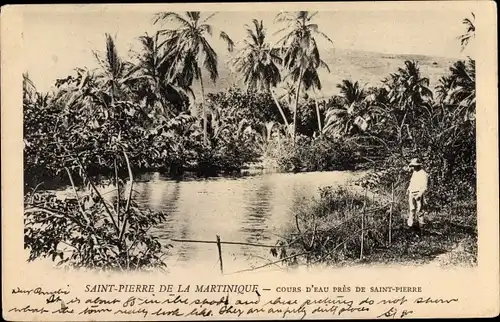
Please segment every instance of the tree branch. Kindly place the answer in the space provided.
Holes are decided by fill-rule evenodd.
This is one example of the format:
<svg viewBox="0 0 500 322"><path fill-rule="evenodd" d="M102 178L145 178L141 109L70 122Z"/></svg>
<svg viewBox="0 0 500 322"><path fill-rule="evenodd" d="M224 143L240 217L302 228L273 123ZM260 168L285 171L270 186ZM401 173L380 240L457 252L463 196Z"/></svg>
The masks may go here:
<svg viewBox="0 0 500 322"><path fill-rule="evenodd" d="M131 197L132 199L133 185L133 176L129 160L126 152L124 150L123 152L127 166L129 177L130 187L125 210L124 215L122 226L119 233L119 240L121 241L123 238L125 231L128 219L130 207Z"/></svg>
<svg viewBox="0 0 500 322"><path fill-rule="evenodd" d="M76 199L77 203L78 203L79 209L82 215L85 219L88 225L90 222L90 221L83 208L80 201L75 185L70 171L66 166L65 169L67 173L71 183Z"/></svg>
<svg viewBox="0 0 500 322"><path fill-rule="evenodd" d="M92 188L97 195L99 199L99 200L103 205L114 226L117 233L118 235L120 232L119 227L118 227L116 222L109 208L101 194L98 190L90 177L86 172L82 164L78 158L77 157L77 162L84 173Z"/></svg>
<svg viewBox="0 0 500 322"><path fill-rule="evenodd" d="M116 156L114 160L115 176L117 191L117 204L116 206L117 222L118 227L120 224L120 194L119 181L117 165L116 160Z"/></svg>

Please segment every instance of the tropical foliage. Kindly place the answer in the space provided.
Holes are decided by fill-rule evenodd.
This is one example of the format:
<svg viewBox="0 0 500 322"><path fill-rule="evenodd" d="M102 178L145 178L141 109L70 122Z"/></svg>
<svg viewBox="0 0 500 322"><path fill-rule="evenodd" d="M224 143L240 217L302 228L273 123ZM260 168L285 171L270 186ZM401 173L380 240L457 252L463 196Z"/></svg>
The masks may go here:
<svg viewBox="0 0 500 322"><path fill-rule="evenodd" d="M464 34L460 35L458 38L462 47L462 50L465 49L472 39L476 38L475 37L476 30L475 29L475 14L471 12L471 18L464 18L462 22L466 29Z"/></svg>
<svg viewBox="0 0 500 322"><path fill-rule="evenodd" d="M276 87L281 80L281 75L279 66L282 62L279 51L275 48L270 48L270 46L266 41L266 32L262 21L252 20L255 30L246 25L247 37L244 41L244 47L239 51L234 59L235 68L235 72L242 75L244 81L247 86L247 90L254 90L269 91L272 87Z"/></svg>
<svg viewBox="0 0 500 322"><path fill-rule="evenodd" d="M293 82L297 83L296 84L293 124L293 137L295 138L297 123L297 113L299 106L299 101L301 86L306 90L310 89L315 90L315 89L321 90L321 84L318 73L318 70L321 66L330 72L328 65L321 59L315 36L320 36L327 40L333 44L332 40L325 34L319 30L318 25L311 22L318 12L310 13L307 11L301 11L297 12L285 12L279 13L276 17L276 22L286 25L276 33L285 33L278 42L280 46L282 54L283 64ZM317 111L319 132L321 132L321 122L319 112L319 107L317 107Z"/></svg>
<svg viewBox="0 0 500 322"><path fill-rule="evenodd" d="M61 204L50 196L29 195L26 206L34 210L28 213L26 243L31 249L33 258L46 255L79 265L102 266L104 262L114 263L112 268L143 267L159 261L161 250L147 228L165 219L162 214L146 214L138 210L132 198L120 190L121 176L126 170L132 187L134 173L141 171L166 171L177 177L190 170L204 176L237 171L250 165L272 159L281 171L315 171L355 169L361 167L387 170L378 175L393 181L404 175L401 170L410 158L419 156L430 171L434 195L431 199L440 202L475 195L476 162L475 143L476 76L474 60L456 61L436 84L430 84L429 78L422 74L417 61L407 61L376 86L366 87L357 80L347 79L338 84L339 94L318 101L317 93L321 91L320 68L330 71L321 57L317 37L323 37L329 45L334 42L312 21L317 14L301 11L279 13L275 20L284 27L278 31L280 38L276 45L269 44L263 21L253 20L251 26L246 26L247 36L229 62L246 86L205 94L206 77L215 83L219 77L219 57L214 48L215 27L208 23L214 14L204 17L198 12L175 13L166 12L155 15L155 24L165 23L167 28L138 37L141 50L129 59L118 52L114 38L105 33L103 50L93 52L99 68L77 67L72 75L56 81L54 92L39 93L27 74L23 75L24 137L24 169L26 188L30 188L49 178L58 178L68 184L85 187L95 194L98 173L111 177L117 188L118 202L114 208L98 197L92 206L82 205L78 196ZM464 46L475 36L474 20L466 20L467 35L460 40ZM34 228L55 218L62 218L57 227L44 231ZM236 46L225 32L217 31L219 37L231 53ZM75 246L70 257L60 257L60 242ZM88 229L78 220L85 217L96 225ZM51 199L50 208L42 209L39 202L44 198ZM125 228L113 224L113 220L130 225Z"/></svg>
<svg viewBox="0 0 500 322"><path fill-rule="evenodd" d="M162 21L168 22L170 21L176 24L175 28L161 30L158 32L166 37L165 44L170 60L170 66L168 74L169 78L180 78L184 84L189 86L194 79L199 80L202 93L203 119L203 128L204 142L207 143L207 115L204 103L205 98L202 67L204 67L211 81L215 83L219 76L218 71L218 58L217 54L210 44L208 37L211 37L213 32L213 26L207 23L216 13L215 12L202 20L200 12L194 11L189 11L183 16L174 12L163 12L156 15L155 23ZM233 42L230 38L224 31L219 31L220 38L226 42L228 51L232 51L234 46Z"/></svg>

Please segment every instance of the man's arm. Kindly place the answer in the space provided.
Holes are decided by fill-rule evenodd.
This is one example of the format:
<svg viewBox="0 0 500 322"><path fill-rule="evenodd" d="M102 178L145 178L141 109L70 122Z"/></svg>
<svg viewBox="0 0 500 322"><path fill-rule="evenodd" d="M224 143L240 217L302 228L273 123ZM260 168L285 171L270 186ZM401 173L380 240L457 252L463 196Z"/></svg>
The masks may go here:
<svg viewBox="0 0 500 322"><path fill-rule="evenodd" d="M423 180L423 192L426 192L428 190L429 176L426 172L423 173L426 174L422 177L424 177Z"/></svg>
<svg viewBox="0 0 500 322"><path fill-rule="evenodd" d="M418 199L419 198L423 196L426 192L428 189L428 175L425 171L424 174L420 179L421 179L421 182L419 182L419 190L417 194Z"/></svg>

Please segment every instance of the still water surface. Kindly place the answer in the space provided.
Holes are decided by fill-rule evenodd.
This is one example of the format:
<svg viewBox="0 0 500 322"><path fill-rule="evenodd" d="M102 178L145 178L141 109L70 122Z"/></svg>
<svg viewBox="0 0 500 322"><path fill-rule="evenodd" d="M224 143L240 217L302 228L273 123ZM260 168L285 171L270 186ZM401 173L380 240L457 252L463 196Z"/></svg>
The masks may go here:
<svg viewBox="0 0 500 322"><path fill-rule="evenodd" d="M142 206L166 212L168 220L151 232L162 238L161 242L165 245L171 243L174 247L169 250L170 255L167 260L167 266L179 268L202 264L208 270L219 270L217 246L213 244L171 242L172 239L206 240L215 241L218 234L222 241L255 243L273 245L288 227L293 225L293 210L318 195L318 187L331 186L350 185L352 181L360 177L361 173L341 171L335 172L319 172L292 174L263 174L233 178L222 178L173 181L157 173L143 176L134 186L136 201ZM224 271L232 271L238 268L266 264L273 258L267 248L238 245L222 245Z"/></svg>

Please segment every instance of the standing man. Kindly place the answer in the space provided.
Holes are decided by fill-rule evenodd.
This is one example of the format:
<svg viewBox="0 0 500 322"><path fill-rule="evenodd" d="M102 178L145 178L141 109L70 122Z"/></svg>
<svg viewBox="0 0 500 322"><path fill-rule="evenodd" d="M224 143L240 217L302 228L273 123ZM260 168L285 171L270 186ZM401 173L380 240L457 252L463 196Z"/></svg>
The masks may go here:
<svg viewBox="0 0 500 322"><path fill-rule="evenodd" d="M408 226L412 228L414 221L414 217L416 216L420 227L424 226L424 220L422 210L422 205L424 201L424 197L428 187L428 174L422 169L422 165L417 158L411 160L409 166L413 173L407 190L409 197L409 215L407 221Z"/></svg>

